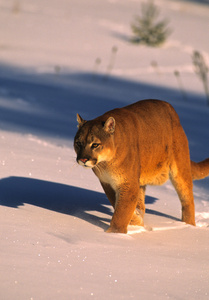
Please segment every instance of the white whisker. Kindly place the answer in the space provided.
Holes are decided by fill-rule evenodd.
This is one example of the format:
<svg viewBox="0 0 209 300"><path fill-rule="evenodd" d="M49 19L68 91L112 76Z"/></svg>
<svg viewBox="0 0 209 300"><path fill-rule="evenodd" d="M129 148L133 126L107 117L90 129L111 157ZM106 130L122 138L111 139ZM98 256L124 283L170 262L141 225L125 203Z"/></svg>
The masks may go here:
<svg viewBox="0 0 209 300"><path fill-rule="evenodd" d="M77 162L74 162L72 166L71 165L70 170L76 168L74 167L78 167L78 166Z"/></svg>

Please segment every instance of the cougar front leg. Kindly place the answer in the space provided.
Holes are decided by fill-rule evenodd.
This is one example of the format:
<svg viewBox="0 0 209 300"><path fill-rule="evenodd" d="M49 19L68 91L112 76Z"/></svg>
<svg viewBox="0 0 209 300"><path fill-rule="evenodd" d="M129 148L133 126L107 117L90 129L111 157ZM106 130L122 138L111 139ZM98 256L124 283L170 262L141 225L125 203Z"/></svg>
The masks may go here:
<svg viewBox="0 0 209 300"><path fill-rule="evenodd" d="M139 196L139 191L136 187L127 188L127 186L124 187L120 187L116 193L116 199L115 210L111 221L110 226L107 231L108 232L123 233L127 233L127 227L130 222L135 210Z"/></svg>
<svg viewBox="0 0 209 300"><path fill-rule="evenodd" d="M113 207L114 208L115 208L116 196L115 192L111 186L110 184L104 183L100 181L101 184L108 199Z"/></svg>
<svg viewBox="0 0 209 300"><path fill-rule="evenodd" d="M143 218L145 213L145 194L146 186L140 186L139 191L139 199L138 199L136 208L130 222L130 226L131 225L143 226L144 224Z"/></svg>

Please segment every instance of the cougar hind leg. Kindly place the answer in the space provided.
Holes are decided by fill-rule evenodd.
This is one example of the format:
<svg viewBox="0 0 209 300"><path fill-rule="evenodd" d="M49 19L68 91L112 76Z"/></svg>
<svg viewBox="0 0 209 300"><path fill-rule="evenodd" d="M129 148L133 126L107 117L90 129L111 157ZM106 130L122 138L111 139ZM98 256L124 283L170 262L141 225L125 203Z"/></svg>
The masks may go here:
<svg viewBox="0 0 209 300"><path fill-rule="evenodd" d="M139 201L138 199L137 205L131 220L130 223L130 225L133 225L144 226L144 222L143 219L145 212L145 194L146 186L140 186L139 191Z"/></svg>
<svg viewBox="0 0 209 300"><path fill-rule="evenodd" d="M188 224L195 225L195 213L193 191L193 181L192 177L190 157L188 140L184 131L179 122L179 120L177 117L173 119L173 157L171 161L170 168L170 178L175 188L181 202L182 210L182 221Z"/></svg>
<svg viewBox="0 0 209 300"><path fill-rule="evenodd" d="M176 172L171 172L170 178L173 185L176 190L177 193L181 202L182 210L182 222L196 226L195 225L195 210L193 192L193 183L192 178L191 171L188 163L188 168L183 168L183 171L182 169L177 167L175 171Z"/></svg>

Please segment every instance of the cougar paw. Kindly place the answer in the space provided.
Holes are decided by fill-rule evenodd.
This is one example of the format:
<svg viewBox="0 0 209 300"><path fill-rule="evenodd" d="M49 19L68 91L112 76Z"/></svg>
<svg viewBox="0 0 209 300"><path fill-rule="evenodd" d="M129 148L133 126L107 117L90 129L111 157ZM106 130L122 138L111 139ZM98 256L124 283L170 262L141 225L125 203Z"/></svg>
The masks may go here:
<svg viewBox="0 0 209 300"><path fill-rule="evenodd" d="M134 214L129 224L130 225L144 226L144 222L142 216L138 214Z"/></svg>
<svg viewBox="0 0 209 300"><path fill-rule="evenodd" d="M108 233L127 233L127 228L118 228L111 226L105 231Z"/></svg>

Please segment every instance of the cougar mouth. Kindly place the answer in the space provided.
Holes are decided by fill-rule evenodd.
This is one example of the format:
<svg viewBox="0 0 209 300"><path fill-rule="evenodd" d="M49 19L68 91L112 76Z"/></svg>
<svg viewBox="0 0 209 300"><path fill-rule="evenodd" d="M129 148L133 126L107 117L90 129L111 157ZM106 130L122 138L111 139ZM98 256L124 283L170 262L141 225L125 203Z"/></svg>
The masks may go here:
<svg viewBox="0 0 209 300"><path fill-rule="evenodd" d="M80 158L82 159L77 159L78 164L86 168L92 168L96 165L97 161L96 159L94 160L95 159L90 160L88 159L84 159Z"/></svg>

